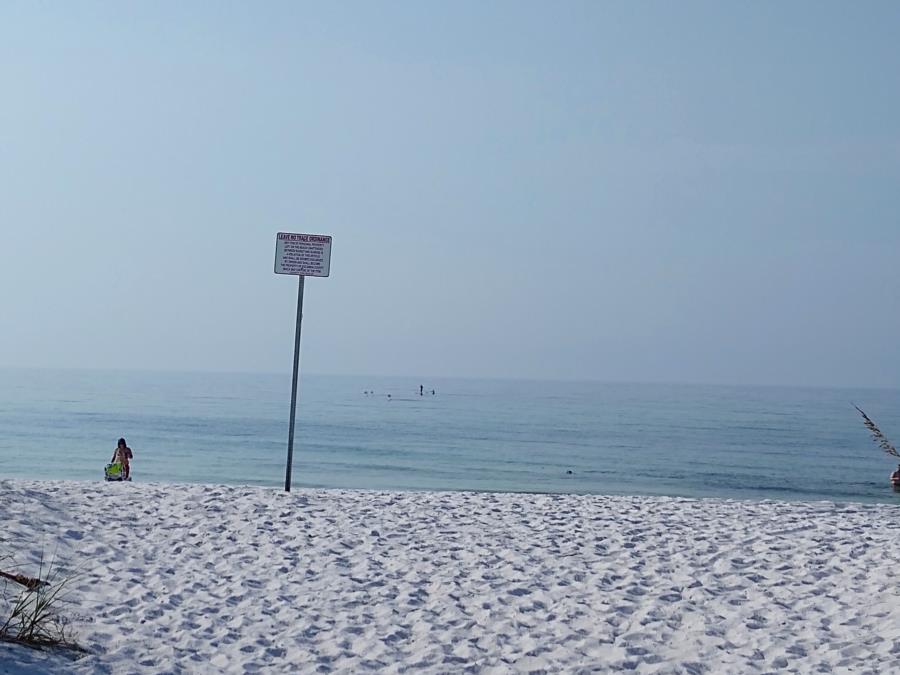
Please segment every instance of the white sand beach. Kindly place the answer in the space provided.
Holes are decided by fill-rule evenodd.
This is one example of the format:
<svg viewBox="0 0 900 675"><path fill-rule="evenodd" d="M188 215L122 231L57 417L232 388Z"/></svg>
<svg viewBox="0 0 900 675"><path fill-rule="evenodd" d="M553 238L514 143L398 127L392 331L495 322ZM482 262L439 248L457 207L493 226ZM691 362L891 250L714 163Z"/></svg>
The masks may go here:
<svg viewBox="0 0 900 675"><path fill-rule="evenodd" d="M77 660L0 644L0 673L425 672L583 672L632 671L643 673L834 672L897 672L900 655L900 507L856 504L759 502L634 497L453 493L396 493L298 490L290 494L275 489L189 485L79 483L0 480L0 553L13 554L22 573L35 574L42 553L73 578L63 611L89 655Z"/></svg>

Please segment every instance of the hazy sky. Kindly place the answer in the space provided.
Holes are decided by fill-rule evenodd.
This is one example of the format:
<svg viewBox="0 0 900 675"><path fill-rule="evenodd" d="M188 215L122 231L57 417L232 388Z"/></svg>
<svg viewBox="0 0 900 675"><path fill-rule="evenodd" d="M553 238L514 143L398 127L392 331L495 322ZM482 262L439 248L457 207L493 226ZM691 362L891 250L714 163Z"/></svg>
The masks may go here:
<svg viewBox="0 0 900 675"><path fill-rule="evenodd" d="M303 339L303 372L705 382L900 386L900 2L318 2L27 2L0 3L0 365L290 372L297 279L272 274L276 231L333 234L331 278L307 280Z"/></svg>

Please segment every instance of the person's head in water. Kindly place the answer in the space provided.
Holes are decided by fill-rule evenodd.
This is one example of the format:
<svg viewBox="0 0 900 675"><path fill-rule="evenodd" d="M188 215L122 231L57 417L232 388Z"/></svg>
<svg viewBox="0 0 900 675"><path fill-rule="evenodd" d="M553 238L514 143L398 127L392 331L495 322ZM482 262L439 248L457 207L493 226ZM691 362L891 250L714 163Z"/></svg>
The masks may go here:
<svg viewBox="0 0 900 675"><path fill-rule="evenodd" d="M127 447L127 444L125 439L123 438L119 438L117 443L117 447Z"/></svg>

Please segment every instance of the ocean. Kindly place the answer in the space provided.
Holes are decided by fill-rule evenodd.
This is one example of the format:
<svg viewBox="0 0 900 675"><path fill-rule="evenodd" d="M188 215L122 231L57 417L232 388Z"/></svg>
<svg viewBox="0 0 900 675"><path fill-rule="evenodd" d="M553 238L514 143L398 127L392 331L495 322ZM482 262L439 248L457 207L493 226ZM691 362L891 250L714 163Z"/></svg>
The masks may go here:
<svg viewBox="0 0 900 675"><path fill-rule="evenodd" d="M887 478L897 463L874 445L852 404L862 407L888 436L900 441L900 390L766 387L301 375L293 467L293 488L317 487L386 490L456 490L651 495L748 499L826 500L900 503ZM144 482L249 484L280 487L284 484L290 391L290 374L163 373L75 370L0 369L0 478L101 480L118 438L124 435L134 452L133 479Z"/></svg>

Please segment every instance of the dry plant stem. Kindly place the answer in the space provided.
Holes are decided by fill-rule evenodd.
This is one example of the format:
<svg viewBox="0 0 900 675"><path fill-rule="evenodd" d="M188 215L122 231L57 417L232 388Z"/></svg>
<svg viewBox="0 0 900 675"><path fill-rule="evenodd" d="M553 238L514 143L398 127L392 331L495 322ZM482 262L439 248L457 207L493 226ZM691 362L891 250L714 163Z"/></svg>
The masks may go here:
<svg viewBox="0 0 900 675"><path fill-rule="evenodd" d="M900 454L862 409L854 404L854 406L862 416L866 427L868 428L874 440L885 453L892 456L900 458Z"/></svg>
<svg viewBox="0 0 900 675"><path fill-rule="evenodd" d="M13 574L2 571L0 571L0 577L5 578L24 586L29 590L33 590L47 583L46 581L20 574Z"/></svg>

